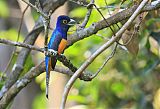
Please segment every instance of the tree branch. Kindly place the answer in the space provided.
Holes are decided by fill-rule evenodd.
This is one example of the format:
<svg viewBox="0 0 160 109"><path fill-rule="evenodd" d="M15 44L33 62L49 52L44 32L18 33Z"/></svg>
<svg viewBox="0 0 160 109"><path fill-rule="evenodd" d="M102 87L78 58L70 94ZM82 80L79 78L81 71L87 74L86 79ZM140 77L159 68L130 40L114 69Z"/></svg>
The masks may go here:
<svg viewBox="0 0 160 109"><path fill-rule="evenodd" d="M20 52L17 59L16 64L14 64L14 66L11 72L8 77L7 81L6 81L4 86L2 88L0 92L0 100L1 98L4 94L6 92L7 92L10 87L15 83L18 78L20 74L23 70L24 65L28 56L30 52L30 49L24 48L20 51ZM42 18L40 17L38 21L36 23L33 29L27 36L24 42L25 43L33 45L39 34L43 29ZM52 10L52 12L60 6L64 4L66 0L46 0L45 2L44 0L43 7L43 12L45 13L49 13L50 10Z"/></svg>
<svg viewBox="0 0 160 109"><path fill-rule="evenodd" d="M18 33L16 41L17 43L19 40L20 34L23 21L24 15L27 10L29 6L28 4L22 13L22 15L19 27L18 29ZM15 54L17 48L15 47L14 47L10 58L7 64L7 66L4 71L3 73L6 73L10 66L13 59L13 57Z"/></svg>
<svg viewBox="0 0 160 109"><path fill-rule="evenodd" d="M44 52L43 49L40 48L35 46L24 43L12 41L4 39L1 39L0 37L0 43L6 44L9 45L22 47L27 48L32 50L41 51L39 52Z"/></svg>
<svg viewBox="0 0 160 109"><path fill-rule="evenodd" d="M27 4L34 9L44 17L44 18L49 19L48 15L45 14L42 10L38 8L34 5L29 2L25 1L27 0L22 0L23 2Z"/></svg>
<svg viewBox="0 0 160 109"><path fill-rule="evenodd" d="M40 64L34 68L30 70L26 75L25 73L25 76L17 81L9 90L5 93L0 102L0 109L5 109L10 101L12 100L10 99L13 99L20 90L24 87L30 82L31 82L31 79L37 76L42 72L44 71L44 69L42 65L44 64L42 63Z"/></svg>
<svg viewBox="0 0 160 109"><path fill-rule="evenodd" d="M136 10L133 14L129 19L116 34L116 36L111 38L108 42L103 45L86 60L81 66L74 74L67 83L65 87L64 92L62 97L62 101L61 104L60 109L64 109L67 98L69 91L70 90L72 86L75 81L80 75L91 63L92 62L93 62L95 58L99 55L105 50L109 47L120 38L123 33L129 26L138 15L146 4L147 4L148 0L143 0Z"/></svg>
<svg viewBox="0 0 160 109"><path fill-rule="evenodd" d="M106 19L108 23L108 26L105 21L106 20L102 20L98 22L94 23L89 27L82 30L79 30L77 31L73 34L69 36L68 37L68 47L78 41L91 36L92 35L97 33L98 31L108 27L112 25L127 19L133 14L138 7L139 6L134 6L136 5L132 6L133 7L129 8L117 13L114 15L108 18L106 18ZM151 2L151 3L146 5L141 11L141 13L143 12L152 11L160 8L160 0L156 0L158 1Z"/></svg>
<svg viewBox="0 0 160 109"><path fill-rule="evenodd" d="M138 6L134 6L126 10L120 12L106 19L109 23L109 25L106 25L105 21L103 20L96 23L94 23L89 27L79 31L73 34L68 38L69 43L68 47L69 46L78 41L82 39L90 36L96 33L100 30L116 23L126 19L130 17L133 13L137 7ZM2 97L4 93L8 90L17 79L18 78L20 73L23 69L23 68L26 58L30 52L30 50L25 48L23 49L22 49L18 57L17 62L13 70L10 75L10 76L8 80L5 84L0 92L0 97ZM41 32L43 28L42 22L39 19L38 25L35 26L33 30L34 31L31 31L24 42L26 43L24 44L30 44L32 45L37 37L40 31ZM54 10L65 2L67 0L59 0L55 1L51 0L46 0L43 4L43 11L45 12L49 12L50 9ZM155 1L150 4L146 5L144 9L140 12L149 11L155 10L159 8L160 8L160 0L156 0L158 1ZM112 41L116 39L112 38L111 39L111 40L106 43L110 45L111 45ZM13 79L13 80L15 80L10 83L9 81ZM0 104L1 106L1 101ZM7 85L8 84L10 85Z"/></svg>
<svg viewBox="0 0 160 109"><path fill-rule="evenodd" d="M6 82L5 83L5 84L2 88L0 92L0 99L6 91L11 87L13 83L15 83L18 78L20 74L23 69L23 67L27 58L28 54L29 56L30 50L31 49L22 48L22 49L19 54L16 62L14 65L14 67L13 67L11 72L8 77ZM31 44L31 45L35 43L34 42L38 36L38 35L42 30L42 26L41 28L37 28L37 30L28 35L24 43ZM40 24L37 23L35 27Z"/></svg>
<svg viewBox="0 0 160 109"><path fill-rule="evenodd" d="M80 27L83 29L84 27L85 29L85 25L86 26L88 22L92 11L92 7L90 8L89 8L87 13L85 17L83 22L82 23ZM91 0L90 3L91 4L95 3L94 2L94 0Z"/></svg>
<svg viewBox="0 0 160 109"><path fill-rule="evenodd" d="M4 44L16 46L28 48L29 49L38 51L44 53L44 49L31 45L25 43L10 41L11 40L1 39L0 37L0 43L3 43ZM63 55L56 54L57 59L61 62L64 63L62 64L69 68L72 72L76 72L77 68L69 61L71 60L69 60ZM49 56L54 56L54 54L52 53L50 53Z"/></svg>
<svg viewBox="0 0 160 109"><path fill-rule="evenodd" d="M21 78L17 80L17 82L13 84L11 88L5 93L0 102L0 109L2 109L6 108L9 102L24 88L27 84L31 82L32 78L33 79L42 73L45 72L45 65L44 61L42 62L38 65L35 67L34 67ZM56 66L54 70L54 71L59 72L63 74L65 74L71 76L74 74L72 71L67 68L62 67L60 66ZM83 79L85 82L86 80L85 81L86 76L85 78L86 75L83 75L85 76L80 79L84 78ZM92 77L90 76L92 75L87 75L89 79L89 76Z"/></svg>
<svg viewBox="0 0 160 109"><path fill-rule="evenodd" d="M106 59L102 65L98 70L91 78L92 79L94 79L104 67L107 63L114 55L116 51L118 44L117 42L113 50L112 51L112 52Z"/></svg>

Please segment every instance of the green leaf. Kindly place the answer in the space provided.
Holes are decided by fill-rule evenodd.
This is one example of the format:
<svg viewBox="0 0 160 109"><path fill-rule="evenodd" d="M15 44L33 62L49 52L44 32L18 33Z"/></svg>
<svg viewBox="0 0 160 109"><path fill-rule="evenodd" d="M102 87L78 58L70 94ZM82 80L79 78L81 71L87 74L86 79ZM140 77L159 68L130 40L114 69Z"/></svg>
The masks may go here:
<svg viewBox="0 0 160 109"><path fill-rule="evenodd" d="M115 83L113 83L111 87L112 91L116 93L118 93L124 91L125 86L123 85L125 84L118 82L120 83L117 82Z"/></svg>
<svg viewBox="0 0 160 109"><path fill-rule="evenodd" d="M152 25L156 23L154 22L160 22L160 18L150 18L146 23L147 26L151 26Z"/></svg>
<svg viewBox="0 0 160 109"><path fill-rule="evenodd" d="M80 103L87 103L86 97L84 96L78 95L74 96L76 95L69 95L68 98L68 100L74 101Z"/></svg>
<svg viewBox="0 0 160 109"><path fill-rule="evenodd" d="M71 11L70 14L71 17L77 17L82 18L86 15L87 9L85 8L79 7L81 8L77 8Z"/></svg>
<svg viewBox="0 0 160 109"><path fill-rule="evenodd" d="M18 36L18 33L16 29L10 29L6 31L0 31L0 38L8 39L13 41L17 41L16 40ZM24 38L20 35L19 41L22 41L23 39Z"/></svg>
<svg viewBox="0 0 160 109"><path fill-rule="evenodd" d="M28 72L34 65L34 63L33 63L31 55L30 54L27 58L27 59L24 66L23 73L22 71L21 76Z"/></svg>
<svg viewBox="0 0 160 109"><path fill-rule="evenodd" d="M0 0L0 16L3 17L8 17L9 15L9 9L5 0Z"/></svg>
<svg viewBox="0 0 160 109"><path fill-rule="evenodd" d="M39 16L40 16L38 12L37 14L37 11L33 9L32 8L32 12L31 10L33 18L35 21L38 20Z"/></svg>
<svg viewBox="0 0 160 109"><path fill-rule="evenodd" d="M2 80L0 82L0 89L1 89L5 82L6 76L6 74L2 74L4 73L0 71L0 77Z"/></svg>
<svg viewBox="0 0 160 109"><path fill-rule="evenodd" d="M35 98L32 105L32 109L45 109L48 101L45 97L45 93L41 93L43 94L40 94L37 96Z"/></svg>

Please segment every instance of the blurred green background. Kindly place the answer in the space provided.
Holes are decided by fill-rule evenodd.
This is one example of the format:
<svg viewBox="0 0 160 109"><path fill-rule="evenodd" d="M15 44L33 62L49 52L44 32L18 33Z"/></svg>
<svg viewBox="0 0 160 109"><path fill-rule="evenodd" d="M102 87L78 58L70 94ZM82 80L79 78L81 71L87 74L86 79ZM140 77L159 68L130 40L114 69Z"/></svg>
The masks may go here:
<svg viewBox="0 0 160 109"><path fill-rule="evenodd" d="M138 32L139 51L136 57L131 54L126 50L123 49L123 47L119 46L118 47L114 57L110 60L96 78L89 82L85 82L78 79L70 92L67 103L68 102L72 103L67 107L71 108L76 107L73 109L139 109L151 109L153 108L160 109L160 91L158 91L160 82L160 77L159 42L160 42L159 38L160 34L159 30L160 26L160 10L153 11L148 14L143 22L141 26L139 34ZM103 44L112 36L112 31L108 28L106 28L93 35L78 42L73 45L66 50L64 54L68 57L75 66L80 67L86 59L90 56ZM8 2L11 0L0 0L0 22L7 22L2 24L0 30L0 38L16 41L19 22L20 22L20 18L16 19L11 16L11 12L12 8L19 9L18 3L13 5L16 7L11 6L14 0L10 3ZM29 87L34 91L35 95L32 99L32 104L29 104L32 109L44 109L48 105L47 101L45 97L45 76L46 75L42 74L34 80L35 87ZM81 23L86 15L87 11L86 7L80 6L72 2L68 2L67 5L68 15L74 18ZM114 46L112 46L99 56L86 70L90 72L95 73L112 51ZM32 67L41 62L44 58L43 54L34 51L28 58L22 75L28 71ZM86 27L88 27L93 23L102 20L102 16L98 13L96 9L93 9L91 16L88 23ZM109 17L108 11L106 7L105 0L95 0L95 4L99 7L105 7L100 9L105 17ZM114 14L115 10L120 6L121 1L117 0L106 0L108 5L113 7L109 8L110 12ZM1 59L0 66L1 73L3 72L6 66L9 59L6 59L6 63ZM19 41L22 42L27 33L25 29L23 31L23 28L27 28L27 26L23 26L21 34ZM31 10L31 16L35 22L39 15L33 10ZM127 0L121 7L129 7L133 5L131 0ZM36 44L43 47L43 34L42 34ZM70 28L69 34L71 34L75 31L76 27ZM13 23L7 23L8 21L11 22L14 18L18 24ZM16 61L17 54L15 54L12 64ZM116 32L118 29L115 24L114 29ZM10 51L6 51L6 53L10 52L14 48L9 48ZM0 49L3 49L4 45L0 45ZM35 57L33 59L33 55L36 55L36 60ZM121 22L117 25L121 26ZM90 2L88 0L84 2ZM2 27L3 24L6 27ZM29 96L32 93L28 93ZM19 52L20 48L17 49ZM1 86L3 85L1 81ZM61 65L60 63L57 64Z"/></svg>

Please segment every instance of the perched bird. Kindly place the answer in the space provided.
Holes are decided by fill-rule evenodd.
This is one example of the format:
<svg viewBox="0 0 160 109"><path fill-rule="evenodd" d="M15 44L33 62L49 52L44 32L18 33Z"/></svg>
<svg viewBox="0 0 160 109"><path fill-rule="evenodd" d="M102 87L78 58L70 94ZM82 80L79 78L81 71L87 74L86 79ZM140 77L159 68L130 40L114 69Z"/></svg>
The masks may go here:
<svg viewBox="0 0 160 109"><path fill-rule="evenodd" d="M58 52L59 54L63 53L64 50L67 44L67 32L70 27L76 23L75 21L67 16L63 15L59 16L57 20L56 27L51 36L50 40L48 44L48 50L54 51L53 50ZM50 73L51 69L54 70L57 60L55 56L51 57L47 56L45 57L46 73L46 96L48 99L48 92Z"/></svg>

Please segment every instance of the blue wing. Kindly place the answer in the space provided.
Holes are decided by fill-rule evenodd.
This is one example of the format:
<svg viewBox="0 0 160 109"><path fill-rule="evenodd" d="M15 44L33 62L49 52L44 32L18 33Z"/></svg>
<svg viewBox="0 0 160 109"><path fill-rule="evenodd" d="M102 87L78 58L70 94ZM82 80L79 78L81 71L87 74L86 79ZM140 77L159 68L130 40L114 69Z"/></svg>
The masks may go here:
<svg viewBox="0 0 160 109"><path fill-rule="evenodd" d="M53 57L46 56L45 58L46 72L46 96L48 99L48 95L49 81L51 68L54 69L57 61L56 57L53 56ZM48 49L52 49L56 51L58 50L58 47L62 39L62 35L57 31L56 30L53 32L48 45Z"/></svg>

